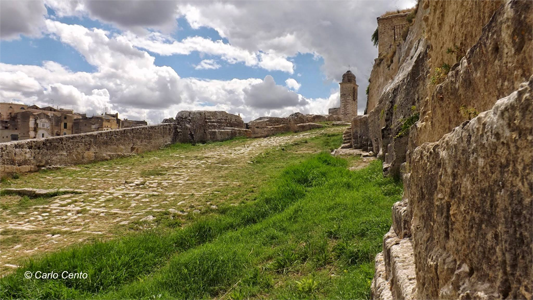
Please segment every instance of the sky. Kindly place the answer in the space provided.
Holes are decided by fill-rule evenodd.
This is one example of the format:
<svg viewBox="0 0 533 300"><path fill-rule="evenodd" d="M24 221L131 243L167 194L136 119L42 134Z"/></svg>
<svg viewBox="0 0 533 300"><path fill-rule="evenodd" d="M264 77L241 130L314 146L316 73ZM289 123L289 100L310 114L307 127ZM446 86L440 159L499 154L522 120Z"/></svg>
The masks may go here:
<svg viewBox="0 0 533 300"><path fill-rule="evenodd" d="M377 26L376 18L385 12L414 6L416 0L251 0L247 1L115 0L0 0L0 101L66 108L90 115L117 112L121 118L146 120L151 124L157 124L183 110L221 110L240 115L246 122L262 116L287 116L294 112L327 114L328 108L339 106L339 83L343 73L349 69L356 75L358 86L358 112L363 114L366 103L366 88L377 50L369 39Z"/></svg>

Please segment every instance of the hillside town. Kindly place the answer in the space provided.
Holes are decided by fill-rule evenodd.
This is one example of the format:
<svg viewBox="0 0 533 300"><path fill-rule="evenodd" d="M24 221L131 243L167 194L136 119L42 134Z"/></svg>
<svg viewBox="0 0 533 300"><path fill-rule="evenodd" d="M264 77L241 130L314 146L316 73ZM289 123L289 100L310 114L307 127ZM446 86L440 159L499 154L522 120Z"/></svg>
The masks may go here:
<svg viewBox="0 0 533 300"><path fill-rule="evenodd" d="M41 108L35 105L28 106L28 105L12 103L0 103L0 143L12 141L32 139L38 139L58 136L110 130L143 126L147 125L146 121L119 119L118 113L112 114L106 113L89 117L85 114L77 113L71 110L60 108L54 108L50 106Z"/></svg>

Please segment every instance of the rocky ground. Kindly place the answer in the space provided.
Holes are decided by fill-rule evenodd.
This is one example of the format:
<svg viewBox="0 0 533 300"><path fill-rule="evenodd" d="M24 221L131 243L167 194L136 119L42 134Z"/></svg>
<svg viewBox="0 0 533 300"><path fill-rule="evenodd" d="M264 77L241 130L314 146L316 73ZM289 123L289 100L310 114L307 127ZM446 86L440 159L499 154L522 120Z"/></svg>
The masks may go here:
<svg viewBox="0 0 533 300"><path fill-rule="evenodd" d="M48 197L26 197L19 195L0 195L0 275L9 273L25 259L74 244L106 238L148 228L164 223L170 227L182 225L192 220L198 215L215 212L222 205L238 205L248 200L243 193L253 194L259 180L265 178L252 178L250 174L245 172L247 166L273 149L280 149L286 145L327 133L341 133L345 128L335 127L294 134L289 134L259 139L245 139L197 146L181 145L137 156L92 164L38 172L2 182L2 188L22 188L45 189L52 191L59 189L70 189L77 192ZM303 147L299 151L312 152L317 150Z"/></svg>

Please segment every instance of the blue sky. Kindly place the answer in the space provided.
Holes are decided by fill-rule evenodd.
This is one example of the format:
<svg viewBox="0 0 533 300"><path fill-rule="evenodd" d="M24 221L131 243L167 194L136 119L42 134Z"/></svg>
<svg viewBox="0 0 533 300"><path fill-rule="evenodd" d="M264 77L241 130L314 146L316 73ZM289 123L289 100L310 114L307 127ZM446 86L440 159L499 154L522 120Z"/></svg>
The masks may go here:
<svg viewBox="0 0 533 300"><path fill-rule="evenodd" d="M365 91L373 60L377 53L369 38L376 25L375 18L389 8L403 8L411 5L411 1L354 1L342 9L321 3L285 2L202 2L165 1L149 3L140 1L114 1L109 3L87 0L65 2L53 0L35 1L19 4L15 2L2 2L0 36L0 101L60 105L91 114L103 111L115 111L126 117L147 119L152 123L158 123L162 118L172 116L183 109L217 109L241 114L247 120L266 115L287 115L296 111L307 113L326 113L328 108L338 105L338 82L349 65L358 78L359 87L359 111L363 112L366 101ZM369 15L358 11L362 6L376 15Z"/></svg>

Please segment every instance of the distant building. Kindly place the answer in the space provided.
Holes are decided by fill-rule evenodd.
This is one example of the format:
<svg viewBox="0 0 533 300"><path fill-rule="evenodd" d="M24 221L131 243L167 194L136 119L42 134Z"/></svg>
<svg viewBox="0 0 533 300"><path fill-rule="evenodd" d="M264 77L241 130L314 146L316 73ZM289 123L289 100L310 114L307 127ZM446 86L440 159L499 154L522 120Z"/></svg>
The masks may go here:
<svg viewBox="0 0 533 300"><path fill-rule="evenodd" d="M336 108L329 108L329 115L341 115L342 120L350 122L357 114L358 85L357 85L355 76L349 69L344 75L343 73L342 82L338 84L340 84L340 107Z"/></svg>
<svg viewBox="0 0 533 300"><path fill-rule="evenodd" d="M120 128L129 128L133 127L146 126L148 125L146 121L132 120L125 119L121 121L121 125Z"/></svg>
<svg viewBox="0 0 533 300"><path fill-rule="evenodd" d="M7 103L0 103L0 142L5 142L38 138L45 138L57 136L108 130L133 127L147 125L146 121L122 120L118 119L118 114L112 114L96 115L92 117L88 117L84 114L80 114L76 113L72 110L58 109L51 107L40 108L34 105L30 106L21 104Z"/></svg>

